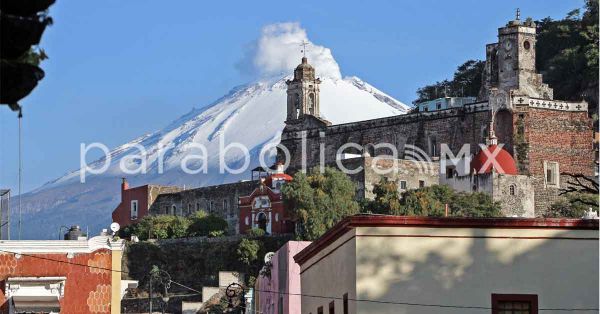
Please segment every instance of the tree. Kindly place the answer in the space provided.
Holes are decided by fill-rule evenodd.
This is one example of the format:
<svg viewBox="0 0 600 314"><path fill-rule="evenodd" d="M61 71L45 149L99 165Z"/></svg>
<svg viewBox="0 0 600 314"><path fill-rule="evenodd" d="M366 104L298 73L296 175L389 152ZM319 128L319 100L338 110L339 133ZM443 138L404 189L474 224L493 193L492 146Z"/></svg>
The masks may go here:
<svg viewBox="0 0 600 314"><path fill-rule="evenodd" d="M191 222L192 221L187 231L189 236L207 236L211 235L215 236L220 234L221 235L225 234L228 229L228 225L227 221L220 217L211 214L205 216L200 213L191 218Z"/></svg>
<svg viewBox="0 0 600 314"><path fill-rule="evenodd" d="M379 210L375 213L385 214L413 216L435 216L440 217L445 215L445 208L447 203L449 210L449 216L462 217L502 217L499 203L493 201L489 195L484 193L474 193L456 192L446 185L435 185L404 192L400 200L393 198L398 194L391 191L395 184L391 184L387 181L383 181L374 188L376 192L375 207Z"/></svg>
<svg viewBox="0 0 600 314"><path fill-rule="evenodd" d="M378 184L375 184L373 188L373 192L375 196L373 201L366 200L363 205L363 212L369 212L379 214L384 214L399 215L401 211L400 199L400 195L398 191L398 186L395 181L392 181L385 177L382 177Z"/></svg>
<svg viewBox="0 0 600 314"><path fill-rule="evenodd" d="M599 207L598 204L598 194L574 192L567 195L566 200L563 200L556 202L544 213L544 217L549 218L558 218L562 217L575 218L581 218L585 216L589 209L598 212Z"/></svg>
<svg viewBox="0 0 600 314"><path fill-rule="evenodd" d="M303 240L315 240L345 217L358 213L359 206L355 199L356 185L342 172L333 168L326 167L322 174L317 168L313 169L307 174L299 172L294 175L294 179L283 187L284 200L296 220L297 231L296 237Z"/></svg>
<svg viewBox="0 0 600 314"><path fill-rule="evenodd" d="M483 71L485 62L478 60L468 60L457 68L451 81L445 80L431 85L427 85L417 90L418 99L414 102L420 102L448 96L449 97L465 97L470 96L474 97L478 95L481 85Z"/></svg>
<svg viewBox="0 0 600 314"><path fill-rule="evenodd" d="M251 240L244 237L240 242L237 249L238 260L246 265L250 265L258 259L258 253L260 249L260 243L256 240Z"/></svg>
<svg viewBox="0 0 600 314"><path fill-rule="evenodd" d="M575 100L581 100L582 97L591 103L589 107L592 113L597 113L598 95L598 0L587 0L583 17L579 9L573 10L563 19L557 21L547 18L538 22L538 39L536 47L536 65L538 69L544 76L544 81L554 88L554 95L556 99Z"/></svg>

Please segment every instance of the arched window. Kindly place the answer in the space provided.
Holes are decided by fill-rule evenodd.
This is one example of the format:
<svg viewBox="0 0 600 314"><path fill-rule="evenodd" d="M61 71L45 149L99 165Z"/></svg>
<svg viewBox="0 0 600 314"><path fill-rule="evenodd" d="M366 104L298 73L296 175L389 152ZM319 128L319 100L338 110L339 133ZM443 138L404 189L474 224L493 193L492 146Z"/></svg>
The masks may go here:
<svg viewBox="0 0 600 314"><path fill-rule="evenodd" d="M315 98L314 93L310 93L308 99L307 110L309 114L314 115L315 113L314 102L315 104Z"/></svg>
<svg viewBox="0 0 600 314"><path fill-rule="evenodd" d="M512 195L516 195L516 186L513 184L509 186L509 194Z"/></svg>
<svg viewBox="0 0 600 314"><path fill-rule="evenodd" d="M257 220L258 228L263 229L266 233L267 229L267 218L265 213L264 212L260 212L257 216Z"/></svg>
<svg viewBox="0 0 600 314"><path fill-rule="evenodd" d="M301 107L301 102L300 95L296 93L295 96L294 102L295 112L295 118L299 118L300 117Z"/></svg>
<svg viewBox="0 0 600 314"><path fill-rule="evenodd" d="M173 215L177 214L176 213L177 208L176 205L172 205L170 214Z"/></svg>
<svg viewBox="0 0 600 314"><path fill-rule="evenodd" d="M437 140L435 136L431 136L429 139L429 145L430 147L429 152L431 157L438 157L439 153L438 154L437 144Z"/></svg>

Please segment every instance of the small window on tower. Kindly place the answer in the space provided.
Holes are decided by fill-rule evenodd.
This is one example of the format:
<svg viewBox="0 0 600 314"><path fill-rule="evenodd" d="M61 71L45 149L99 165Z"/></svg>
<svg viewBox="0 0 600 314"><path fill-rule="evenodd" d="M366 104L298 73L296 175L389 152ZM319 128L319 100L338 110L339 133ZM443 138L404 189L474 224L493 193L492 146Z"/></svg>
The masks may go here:
<svg viewBox="0 0 600 314"><path fill-rule="evenodd" d="M531 46L530 42L528 41L524 41L523 45L524 47L524 49L529 50Z"/></svg>
<svg viewBox="0 0 600 314"><path fill-rule="evenodd" d="M131 207L130 214L131 220L134 220L138 218L138 201L136 200L132 200L131 203Z"/></svg>
<svg viewBox="0 0 600 314"><path fill-rule="evenodd" d="M513 196L516 194L516 187L513 183L513 185L510 185L509 188L509 193L512 197Z"/></svg>
<svg viewBox="0 0 600 314"><path fill-rule="evenodd" d="M401 181L400 182L400 189L402 190L406 190L407 188L407 182L403 180Z"/></svg>
<svg viewBox="0 0 600 314"><path fill-rule="evenodd" d="M559 164L556 162L552 162L546 161L545 163L544 161L545 178L545 182L547 187L558 187L559 185Z"/></svg>

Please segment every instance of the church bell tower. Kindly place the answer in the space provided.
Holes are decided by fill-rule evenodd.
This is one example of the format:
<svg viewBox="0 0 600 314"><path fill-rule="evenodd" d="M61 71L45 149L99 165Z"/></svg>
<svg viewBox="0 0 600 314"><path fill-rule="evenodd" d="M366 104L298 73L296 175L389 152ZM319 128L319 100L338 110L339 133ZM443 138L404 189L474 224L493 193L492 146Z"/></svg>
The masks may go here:
<svg viewBox="0 0 600 314"><path fill-rule="evenodd" d="M542 83L542 75L536 72L536 25L530 17L522 22L519 9L515 19L508 22L505 26L498 29L498 42L486 46L486 61L483 86L479 97L481 101L493 97L489 93L494 90L498 93L505 95L519 95L542 99L553 99L553 91L547 84Z"/></svg>
<svg viewBox="0 0 600 314"><path fill-rule="evenodd" d="M319 118L320 114L319 101L319 84L321 83L320 79L315 77L315 70L308 62L306 57L302 57L302 63L298 65L294 71L294 76L293 80L287 80L287 121L291 121L299 119L307 115L313 116Z"/></svg>

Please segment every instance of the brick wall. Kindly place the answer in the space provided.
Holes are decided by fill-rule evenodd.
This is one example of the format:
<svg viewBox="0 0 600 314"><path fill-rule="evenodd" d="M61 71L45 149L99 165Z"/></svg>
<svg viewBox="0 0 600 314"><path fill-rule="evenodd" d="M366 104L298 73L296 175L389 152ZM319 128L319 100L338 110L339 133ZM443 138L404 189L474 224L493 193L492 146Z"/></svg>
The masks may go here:
<svg viewBox="0 0 600 314"><path fill-rule="evenodd" d="M54 261L44 260L24 255L17 259L13 254L0 254L0 301L2 305L0 309L1 313L8 313L8 303L5 296L5 282L10 277L66 277L64 293L64 297L60 300L61 313L111 313L111 271L72 264L79 264L111 269L111 250L102 249L91 253L81 254L75 254L73 258L67 258L66 254L36 254L35 256L65 262L61 263Z"/></svg>

